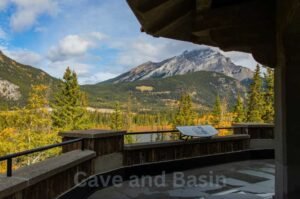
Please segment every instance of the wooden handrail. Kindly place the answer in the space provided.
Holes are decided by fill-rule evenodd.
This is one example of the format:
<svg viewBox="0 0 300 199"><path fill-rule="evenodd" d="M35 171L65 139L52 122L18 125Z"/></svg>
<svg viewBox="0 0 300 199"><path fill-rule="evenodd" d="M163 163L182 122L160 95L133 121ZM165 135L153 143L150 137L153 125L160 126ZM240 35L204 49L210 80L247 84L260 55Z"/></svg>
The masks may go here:
<svg viewBox="0 0 300 199"><path fill-rule="evenodd" d="M13 165L12 163L12 159L15 158L22 156L27 155L38 152L40 152L54 148L58 147L63 146L74 143L81 142L81 150L84 150L84 138L77 138L79 139L75 139L59 143L45 146L33 149L20 152L16 153L10 154L0 157L0 162L3 161L7 161L7 169L6 173L7 177L11 177L12 175L12 169Z"/></svg>

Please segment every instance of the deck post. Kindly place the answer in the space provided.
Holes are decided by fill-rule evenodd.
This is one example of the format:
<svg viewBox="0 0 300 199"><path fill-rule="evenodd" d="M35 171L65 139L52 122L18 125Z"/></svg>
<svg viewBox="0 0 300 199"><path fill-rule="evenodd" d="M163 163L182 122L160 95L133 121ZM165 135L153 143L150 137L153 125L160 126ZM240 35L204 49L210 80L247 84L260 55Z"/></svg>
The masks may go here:
<svg viewBox="0 0 300 199"><path fill-rule="evenodd" d="M276 192L276 199L298 199L300 195L300 156L298 155L300 150L300 122L299 118L300 110L300 58L299 54L300 50L300 8L298 0L278 0L277 19L277 67L275 70L276 120L275 134L276 166L276 184L275 188Z"/></svg>
<svg viewBox="0 0 300 199"><path fill-rule="evenodd" d="M68 152L77 149L86 150L90 150L95 151L97 156L94 161L94 165L95 173L97 173L113 169L119 167L123 166L123 159L124 137L126 131L121 131L99 130L81 130L79 131L62 132L58 134L63 137L63 141L71 140L78 138L83 138L84 140L80 143L76 143L72 145L66 145L63 149L63 153Z"/></svg>

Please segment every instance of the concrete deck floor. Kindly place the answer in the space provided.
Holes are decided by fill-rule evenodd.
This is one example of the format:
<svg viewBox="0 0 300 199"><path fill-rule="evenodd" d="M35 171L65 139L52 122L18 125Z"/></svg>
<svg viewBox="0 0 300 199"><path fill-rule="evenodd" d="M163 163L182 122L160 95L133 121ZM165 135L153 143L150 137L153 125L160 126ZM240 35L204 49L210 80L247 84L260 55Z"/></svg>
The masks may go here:
<svg viewBox="0 0 300 199"><path fill-rule="evenodd" d="M89 199L103 199L101 198L110 199L170 199L168 198L177 199L271 199L274 194L274 177L275 171L274 160L259 160L255 161L246 161L220 165L184 171L185 181L188 182L188 176L218 176L222 175L226 177L224 184L216 184L212 183L203 187L203 181L198 181L199 184L189 183L180 183L184 186L174 186L174 174L165 174L165 186L161 187L155 186L150 186L150 183L144 185L139 187L132 187L133 183L135 186L137 182L129 181L123 182L120 187L111 187L100 190L92 195ZM210 180L206 180L207 183Z"/></svg>

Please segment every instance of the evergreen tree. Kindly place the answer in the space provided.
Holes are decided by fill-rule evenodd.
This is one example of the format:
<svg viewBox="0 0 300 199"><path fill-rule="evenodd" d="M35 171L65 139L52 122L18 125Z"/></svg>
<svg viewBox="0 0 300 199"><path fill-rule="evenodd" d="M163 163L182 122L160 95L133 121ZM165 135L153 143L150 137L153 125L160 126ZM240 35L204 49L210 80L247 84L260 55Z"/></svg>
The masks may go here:
<svg viewBox="0 0 300 199"><path fill-rule="evenodd" d="M124 126L123 123L123 114L121 110L120 105L119 103L116 103L114 112L111 115L110 128L114 130L122 130Z"/></svg>
<svg viewBox="0 0 300 199"><path fill-rule="evenodd" d="M178 110L176 116L175 115L174 127L177 126L190 125L194 125L194 121L196 117L196 113L193 110L192 105L192 101L190 95L185 93L186 94L182 94L181 98L180 98Z"/></svg>
<svg viewBox="0 0 300 199"><path fill-rule="evenodd" d="M240 95L238 95L237 101L235 106L234 108L234 112L236 115L234 121L234 122L238 123L243 122L245 122L245 110L244 105L242 99Z"/></svg>
<svg viewBox="0 0 300 199"><path fill-rule="evenodd" d="M213 122L215 125L220 123L221 119L221 116L222 110L220 97L221 96L217 95L216 100L214 105L212 115L213 113L214 119L213 117Z"/></svg>
<svg viewBox="0 0 300 199"><path fill-rule="evenodd" d="M263 100L262 85L262 79L260 75L260 67L261 66L257 65L253 79L253 81L250 88L250 93L248 105L247 121L250 122L263 122L262 115L263 117L263 107L264 105Z"/></svg>
<svg viewBox="0 0 300 199"><path fill-rule="evenodd" d="M130 129L132 125L132 92L130 92L128 96L127 103L127 107L126 122L126 129L129 130L130 130Z"/></svg>
<svg viewBox="0 0 300 199"><path fill-rule="evenodd" d="M275 113L274 108L274 70L268 67L267 68L267 72L265 75L266 86L264 94L264 108L263 119L265 122L270 123L274 122L274 117Z"/></svg>
<svg viewBox="0 0 300 199"><path fill-rule="evenodd" d="M53 105L53 112L52 117L54 126L63 129L67 130L82 129L87 128L87 109L86 111L87 101L86 96L80 89L78 82L76 73L71 71L69 67L68 67L63 77L63 80L61 84L58 92L55 97L55 101Z"/></svg>

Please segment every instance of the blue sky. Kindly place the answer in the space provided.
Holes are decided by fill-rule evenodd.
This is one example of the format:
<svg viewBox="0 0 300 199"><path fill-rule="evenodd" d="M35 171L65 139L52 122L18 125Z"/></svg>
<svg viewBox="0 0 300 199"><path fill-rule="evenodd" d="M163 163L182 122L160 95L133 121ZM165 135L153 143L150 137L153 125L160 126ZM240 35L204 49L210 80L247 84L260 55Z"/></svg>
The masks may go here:
<svg viewBox="0 0 300 199"><path fill-rule="evenodd" d="M147 61L159 61L179 54L186 50L199 48L199 45L161 38L155 38L140 32L140 25L128 6L125 0L0 0L0 48L4 53L22 63L31 65L44 70L50 74L58 78L62 77L64 70L68 65L78 73L81 84L96 83L116 76L138 65ZM256 64L251 55L243 53L233 52L222 52L227 56L231 57L234 62L253 69Z"/></svg>

